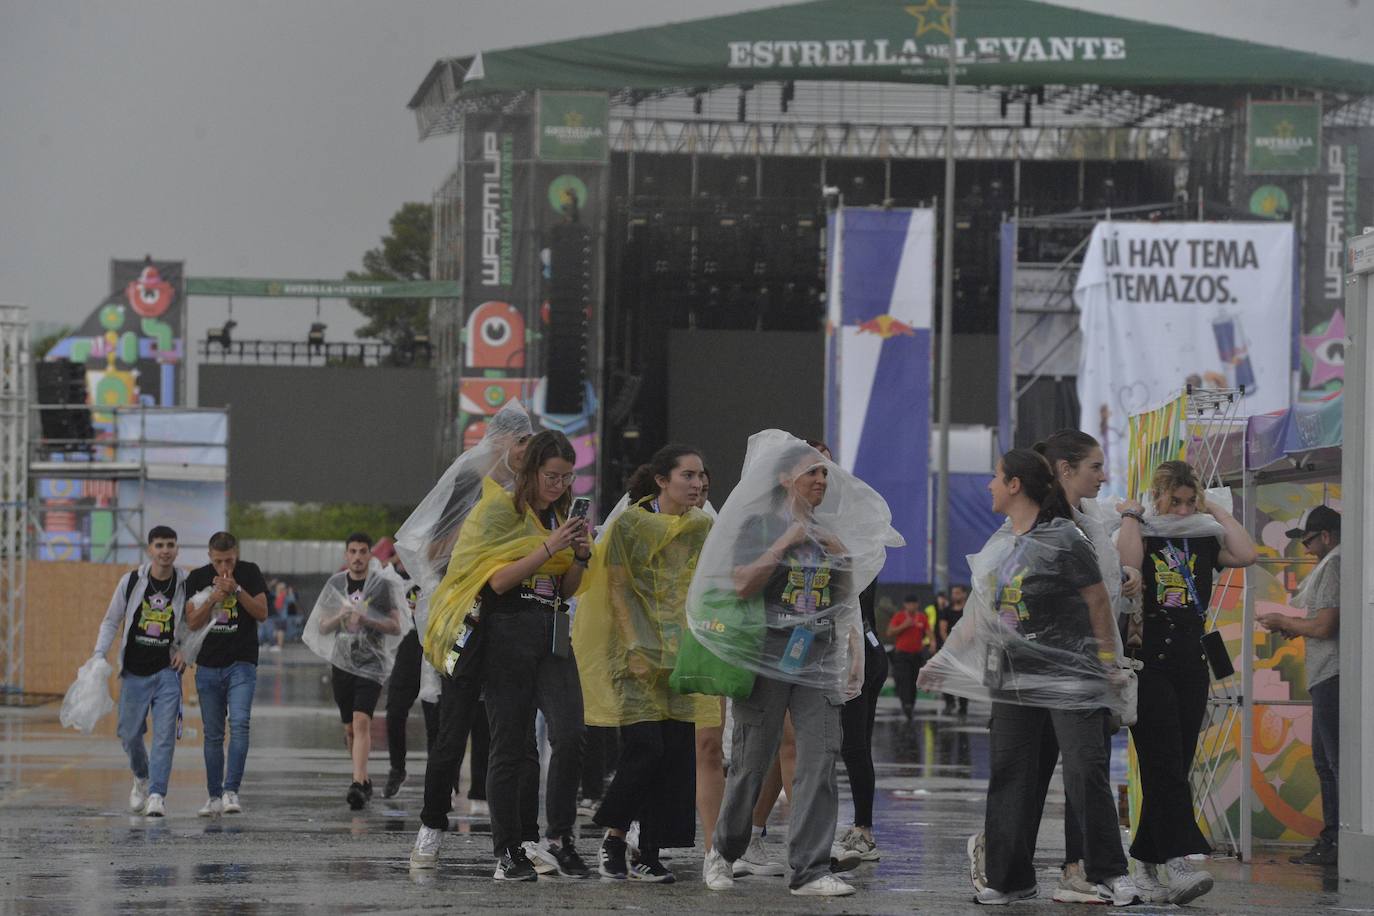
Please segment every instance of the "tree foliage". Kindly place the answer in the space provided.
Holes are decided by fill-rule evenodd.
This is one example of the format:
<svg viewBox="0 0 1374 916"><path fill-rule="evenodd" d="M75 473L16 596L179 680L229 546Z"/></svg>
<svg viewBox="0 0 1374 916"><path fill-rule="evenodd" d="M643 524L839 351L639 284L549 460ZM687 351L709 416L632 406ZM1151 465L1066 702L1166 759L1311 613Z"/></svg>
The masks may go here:
<svg viewBox="0 0 1374 916"><path fill-rule="evenodd" d="M380 247L370 249L362 257L363 272L349 271L345 277L350 280L408 281L429 280L432 237L432 207L429 203L407 202L391 217L389 234L382 237ZM404 300L390 299L350 299L350 304L369 320L356 334L360 337L378 339L400 349L419 336L427 336L429 327L429 301L425 299Z"/></svg>
<svg viewBox="0 0 1374 916"><path fill-rule="evenodd" d="M342 540L355 531L367 532L375 539L392 536L409 515L409 508L370 504L336 503L326 504L312 503L298 504L282 511L270 510L261 504L232 502L229 511L230 530L241 539L298 540Z"/></svg>

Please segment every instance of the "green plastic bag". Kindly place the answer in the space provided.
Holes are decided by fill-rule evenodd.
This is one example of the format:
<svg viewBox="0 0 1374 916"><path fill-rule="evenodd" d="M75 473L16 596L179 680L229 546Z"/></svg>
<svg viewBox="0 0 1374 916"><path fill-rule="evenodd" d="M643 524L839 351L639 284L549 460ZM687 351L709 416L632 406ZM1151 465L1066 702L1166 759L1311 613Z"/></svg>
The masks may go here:
<svg viewBox="0 0 1374 916"><path fill-rule="evenodd" d="M682 632L676 664L670 676L670 688L681 694L695 693L745 699L752 693L756 676L753 671L733 665L702 644L689 628ZM743 600L731 591L711 590L703 597L704 613L700 616L705 617L711 630L718 634L711 642L727 654L747 658L756 657L765 633L765 617L762 595Z"/></svg>

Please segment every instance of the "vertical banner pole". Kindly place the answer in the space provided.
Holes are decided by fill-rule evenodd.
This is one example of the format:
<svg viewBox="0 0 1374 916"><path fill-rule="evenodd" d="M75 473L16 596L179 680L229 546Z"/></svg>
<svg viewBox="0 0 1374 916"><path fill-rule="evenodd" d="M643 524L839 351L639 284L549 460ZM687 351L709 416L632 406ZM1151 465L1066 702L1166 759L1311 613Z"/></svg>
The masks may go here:
<svg viewBox="0 0 1374 916"><path fill-rule="evenodd" d="M957 54L957 0L950 0L950 39L948 49L947 116L945 139L945 180L943 221L942 290L940 343L939 412L940 439L939 452L939 479L935 547L935 586L937 591L947 589L949 568L949 485L950 421L952 373L953 273L953 251L955 171L955 101Z"/></svg>

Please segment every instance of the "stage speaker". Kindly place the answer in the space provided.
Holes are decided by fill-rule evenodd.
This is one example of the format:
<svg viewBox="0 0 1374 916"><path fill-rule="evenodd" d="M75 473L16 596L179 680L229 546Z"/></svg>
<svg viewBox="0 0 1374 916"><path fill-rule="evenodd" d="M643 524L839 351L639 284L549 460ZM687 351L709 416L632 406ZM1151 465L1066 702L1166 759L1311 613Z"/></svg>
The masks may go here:
<svg viewBox="0 0 1374 916"><path fill-rule="evenodd" d="M584 409L584 395L588 364L588 311L592 303L592 236L586 228L573 222L552 228L550 243L550 280L548 354L545 411L551 414L581 414Z"/></svg>
<svg viewBox="0 0 1374 916"><path fill-rule="evenodd" d="M59 408L40 410L40 422L42 435L45 439L82 440L58 444L52 447L56 451L84 450L87 442L94 438L89 410L85 408L88 400L85 364L64 361L40 362L35 365L37 402L43 408Z"/></svg>

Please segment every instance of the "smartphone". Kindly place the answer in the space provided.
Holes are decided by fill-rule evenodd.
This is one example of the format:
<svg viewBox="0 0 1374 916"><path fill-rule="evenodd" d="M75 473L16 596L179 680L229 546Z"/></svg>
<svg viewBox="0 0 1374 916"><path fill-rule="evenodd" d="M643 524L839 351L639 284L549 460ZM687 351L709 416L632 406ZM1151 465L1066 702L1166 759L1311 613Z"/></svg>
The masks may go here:
<svg viewBox="0 0 1374 916"><path fill-rule="evenodd" d="M589 512L591 499L584 496L582 497L577 497L572 500L570 511L570 518L580 518L585 519Z"/></svg>
<svg viewBox="0 0 1374 916"><path fill-rule="evenodd" d="M555 612L553 616L553 628L551 650L552 655L559 658L568 658L571 653L570 634L571 622L569 615L565 612L560 610Z"/></svg>

